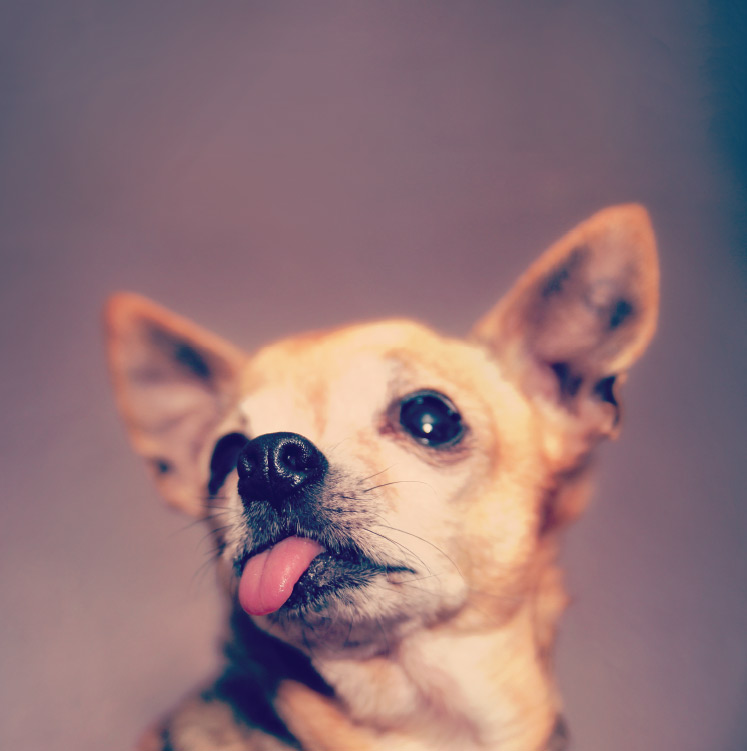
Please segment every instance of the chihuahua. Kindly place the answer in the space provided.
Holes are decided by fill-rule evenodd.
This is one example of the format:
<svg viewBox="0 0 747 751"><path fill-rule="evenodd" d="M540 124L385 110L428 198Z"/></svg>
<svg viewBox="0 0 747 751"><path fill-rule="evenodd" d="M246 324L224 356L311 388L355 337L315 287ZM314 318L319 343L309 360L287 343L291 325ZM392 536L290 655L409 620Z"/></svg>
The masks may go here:
<svg viewBox="0 0 747 751"><path fill-rule="evenodd" d="M224 671L147 733L138 746L144 751L434 751L558 751L566 747L566 732L552 672L552 650L557 621L567 601L556 561L558 531L581 511L587 495L589 464L598 442L619 432L619 387L655 332L658 303L658 266L654 237L646 210L636 204L606 208L575 228L544 253L462 341L444 337L416 323L400 320L358 325L291 338L248 355L217 336L137 295L122 293L111 298L106 313L109 359L118 403L135 449L149 464L160 492L170 504L205 522L212 532L219 581L231 605Z"/></svg>

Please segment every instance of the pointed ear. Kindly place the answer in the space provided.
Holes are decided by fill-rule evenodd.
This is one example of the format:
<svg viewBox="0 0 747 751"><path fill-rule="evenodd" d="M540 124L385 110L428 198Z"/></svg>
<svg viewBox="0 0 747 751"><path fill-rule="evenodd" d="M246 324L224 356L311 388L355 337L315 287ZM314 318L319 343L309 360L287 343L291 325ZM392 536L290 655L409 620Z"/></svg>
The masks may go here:
<svg viewBox="0 0 747 751"><path fill-rule="evenodd" d="M119 407L135 449L150 465L159 489L169 503L193 515L201 515L208 469L198 464L208 432L218 423L237 396L239 374L245 361L245 355L228 343L194 324L137 295L122 292L110 298L105 311L109 363Z"/></svg>
<svg viewBox="0 0 747 751"><path fill-rule="evenodd" d="M491 349L510 378L545 411L549 419L563 431L562 441L573 446L572 452L583 454L601 437L616 434L620 418L617 389L629 369L647 347L655 331L658 307L658 267L655 240L647 212L639 205L622 205L602 210L561 238L530 267L513 288L474 328L473 337Z"/></svg>

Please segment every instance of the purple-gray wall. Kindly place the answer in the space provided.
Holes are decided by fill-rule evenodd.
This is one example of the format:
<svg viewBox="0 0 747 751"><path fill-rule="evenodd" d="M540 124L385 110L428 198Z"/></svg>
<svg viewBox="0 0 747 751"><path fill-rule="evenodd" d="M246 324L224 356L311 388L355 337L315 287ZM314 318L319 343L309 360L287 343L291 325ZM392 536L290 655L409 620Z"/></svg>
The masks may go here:
<svg viewBox="0 0 747 751"><path fill-rule="evenodd" d="M127 443L113 407L101 346L99 312L107 293L122 288L143 292L250 348L290 332L361 319L410 314L454 334L466 331L537 253L577 221L607 204L638 199L651 209L660 242L663 285L661 331L627 386L626 427L620 440L603 451L595 502L569 534L564 556L574 601L564 620L557 663L576 751L739 751L747 746L747 505L745 501L745 265L735 216L745 198L710 132L712 93L708 3L694 0L443 2L18 2L0 7L0 297L3 492L0 527L0 747L10 749L128 749L138 731L213 668L222 609L213 591L204 532L163 507Z"/></svg>

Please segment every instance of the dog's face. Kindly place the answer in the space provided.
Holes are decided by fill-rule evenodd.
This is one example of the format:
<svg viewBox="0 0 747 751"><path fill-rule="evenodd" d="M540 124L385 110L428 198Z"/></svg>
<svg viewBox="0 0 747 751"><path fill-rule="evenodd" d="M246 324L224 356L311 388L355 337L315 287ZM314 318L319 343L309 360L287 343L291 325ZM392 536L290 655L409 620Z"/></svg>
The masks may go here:
<svg viewBox="0 0 747 751"><path fill-rule="evenodd" d="M422 624L455 613L475 590L502 594L508 606L516 600L522 570L531 553L543 463L538 447L538 425L525 399L501 375L482 347L444 339L415 324L394 322L360 326L274 345L252 358L243 373L239 401L212 436L201 464L213 466L211 497L207 501L225 568L236 572L240 602L246 610L292 629L297 618L312 629L305 639L331 641L330 624L334 623L349 645Z"/></svg>
<svg viewBox="0 0 747 751"><path fill-rule="evenodd" d="M581 470L598 439L615 433L620 415L616 387L650 340L655 324L658 279L653 237L644 210L630 206L602 211L566 236L535 263L507 297L480 321L468 342L444 338L415 323L397 321L362 325L286 340L250 356L144 299L124 294L113 299L108 312L111 362L121 406L137 450L149 460L165 498L190 513L204 517L212 529L222 577L230 592L261 627L303 647L376 652L407 631L449 621L458 629L500 624L520 606L536 582L537 561L544 538L575 510L562 489Z"/></svg>

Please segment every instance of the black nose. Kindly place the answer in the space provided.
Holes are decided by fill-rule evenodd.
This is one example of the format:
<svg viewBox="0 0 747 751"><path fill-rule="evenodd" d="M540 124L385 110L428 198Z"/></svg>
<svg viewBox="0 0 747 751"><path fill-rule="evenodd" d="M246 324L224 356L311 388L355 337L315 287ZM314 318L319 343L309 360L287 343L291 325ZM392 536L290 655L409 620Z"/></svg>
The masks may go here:
<svg viewBox="0 0 747 751"><path fill-rule="evenodd" d="M237 466L239 478L239 492L246 503L256 500L266 500L276 504L286 499L294 492L322 482L328 466L327 460L311 441L296 433L278 432L259 436L248 442L239 455Z"/></svg>

